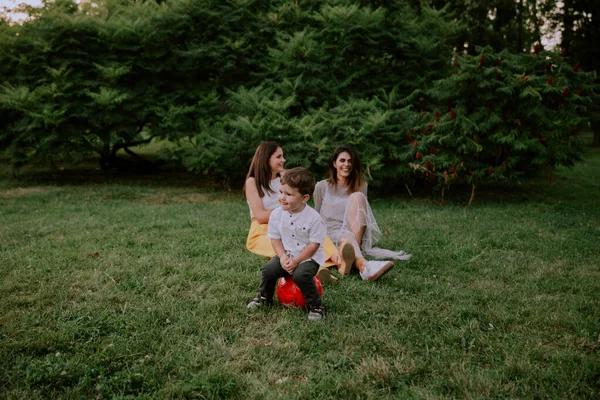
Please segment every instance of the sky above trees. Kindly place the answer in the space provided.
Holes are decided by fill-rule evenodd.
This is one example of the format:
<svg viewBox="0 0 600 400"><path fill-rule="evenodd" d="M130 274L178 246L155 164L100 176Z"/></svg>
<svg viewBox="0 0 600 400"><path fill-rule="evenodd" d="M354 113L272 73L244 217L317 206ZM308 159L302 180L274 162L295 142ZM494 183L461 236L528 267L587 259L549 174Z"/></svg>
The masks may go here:
<svg viewBox="0 0 600 400"><path fill-rule="evenodd" d="M9 18L15 21L22 21L27 17L27 13L16 12L12 10L16 8L21 4L27 4L33 6L42 6L42 0L24 0L26 1L18 0L0 0L0 12L1 12L9 16Z"/></svg>

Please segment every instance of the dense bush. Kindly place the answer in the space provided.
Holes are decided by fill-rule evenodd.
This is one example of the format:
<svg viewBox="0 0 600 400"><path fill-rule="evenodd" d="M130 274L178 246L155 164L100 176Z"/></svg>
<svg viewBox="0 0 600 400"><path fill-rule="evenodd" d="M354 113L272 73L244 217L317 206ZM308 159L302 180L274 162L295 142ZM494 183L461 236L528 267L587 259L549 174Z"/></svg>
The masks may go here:
<svg viewBox="0 0 600 400"><path fill-rule="evenodd" d="M475 185L488 181L513 183L524 177L546 173L551 181L553 169L558 165L571 166L582 158L583 148L578 133L583 129L589 129L591 107L598 102L598 86L595 82L595 73L584 73L577 65L555 53L536 51L530 54L493 53L490 48L484 48L478 56L466 56L454 58L455 71L450 77L437 81L432 89L424 91L425 102L436 110L426 112L423 123L414 127L408 137L412 145L405 145L405 156L401 161L412 161L416 170L435 180L440 180L447 184L459 177Z"/></svg>
<svg viewBox="0 0 600 400"><path fill-rule="evenodd" d="M476 185L489 182L515 183L525 178L545 174L551 179L553 169L558 165L569 166L581 159L584 149L577 133L588 126L589 109L598 98L593 74L578 70L570 61L554 53L524 54L494 53L489 49L481 49L481 55L457 57L454 62L456 72L446 78L435 81L431 89L414 91L410 96L399 95L396 89L389 92L381 91L369 99L350 98L335 105L309 109L300 116L294 115L295 93L259 87L249 90L243 88L229 94L228 106L230 111L217 125L203 127L194 144L180 151L182 158L205 173L212 171L231 181L241 180L245 172L242 161L250 159L254 148L251 144L270 139L279 141L285 148L289 164L306 166L321 174L325 172L331 150L340 143L351 142L361 150L367 174L375 184L393 184L405 180L425 180L442 187L461 180ZM300 79L286 83L291 87L301 85Z"/></svg>
<svg viewBox="0 0 600 400"><path fill-rule="evenodd" d="M117 0L79 5L69 0L46 4L42 9L32 10L33 18L21 26L0 22L0 114L2 118L0 141L15 163L67 157L76 162L92 151L100 155L101 166L112 166L117 152L158 137L178 143L169 156L197 172L213 176L234 187L242 181L254 148L263 140L276 140L284 145L290 165L302 165L324 174L331 149L344 142L354 143L362 153L368 177L376 184L424 179L442 187L460 178L475 185L491 181L511 183L540 172L549 174L556 165L572 165L583 154L576 135L588 122L590 105L599 100L593 74L578 71L573 62L548 51L529 54L494 53L486 48L477 56L454 56L451 47L461 28L438 11L406 1L361 3L332 1L274 2L263 0L224 3L217 1L128 2Z"/></svg>
<svg viewBox="0 0 600 400"><path fill-rule="evenodd" d="M14 161L66 158L76 162L92 151L100 155L101 166L111 166L118 150L147 142L154 137L173 140L197 134L196 121L210 118L216 110L204 107L202 99L225 86L250 83L251 55L258 53L251 45L239 50L237 36L245 35L246 42L264 46L264 41L251 28L252 20L246 16L248 10L238 10L235 5L221 6L221 2L170 2L168 6L154 2L129 2L118 0L78 5L69 0L47 3L42 9L31 9L33 18L24 24L11 26L4 21L0 29L0 62L3 74L0 84L0 105L3 115L8 115L0 139L9 149Z"/></svg>

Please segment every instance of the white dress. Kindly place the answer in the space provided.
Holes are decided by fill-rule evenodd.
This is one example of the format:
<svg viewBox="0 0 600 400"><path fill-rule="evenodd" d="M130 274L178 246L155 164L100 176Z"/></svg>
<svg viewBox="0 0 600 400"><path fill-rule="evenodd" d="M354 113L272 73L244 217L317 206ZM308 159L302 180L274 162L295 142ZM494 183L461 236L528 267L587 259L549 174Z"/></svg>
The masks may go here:
<svg viewBox="0 0 600 400"><path fill-rule="evenodd" d="M321 215L327 227L328 236L339 246L342 241L352 243L358 256L362 252L366 255L381 259L388 258L402 260L409 260L412 256L402 251L393 251L374 247L375 243L380 239L381 233L366 197L367 193L366 185L358 192L347 195L347 187L329 185L328 180L321 180L316 184L313 196L315 208ZM360 247L349 226L366 226ZM351 196L357 197L359 207L352 209L349 205Z"/></svg>

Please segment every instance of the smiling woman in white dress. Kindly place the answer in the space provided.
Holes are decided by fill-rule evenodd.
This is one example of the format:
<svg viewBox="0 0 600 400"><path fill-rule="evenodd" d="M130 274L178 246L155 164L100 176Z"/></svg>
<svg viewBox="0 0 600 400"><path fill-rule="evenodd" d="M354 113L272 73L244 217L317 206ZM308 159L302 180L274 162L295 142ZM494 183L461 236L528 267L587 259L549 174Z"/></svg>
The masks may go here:
<svg viewBox="0 0 600 400"><path fill-rule="evenodd" d="M335 149L329 162L329 179L319 181L316 185L313 197L315 204L315 208L321 215L327 227L328 235L333 242L337 244L344 262L339 264L338 269L342 275L348 275L354 266L358 269L363 280L373 281L382 276L392 268L394 264L390 261L368 261L364 255L380 259L410 260L411 255L401 251L394 251L373 247L381 236L381 232L374 217L367 199L367 184L363 176L360 156L354 147L350 145L343 145Z"/></svg>

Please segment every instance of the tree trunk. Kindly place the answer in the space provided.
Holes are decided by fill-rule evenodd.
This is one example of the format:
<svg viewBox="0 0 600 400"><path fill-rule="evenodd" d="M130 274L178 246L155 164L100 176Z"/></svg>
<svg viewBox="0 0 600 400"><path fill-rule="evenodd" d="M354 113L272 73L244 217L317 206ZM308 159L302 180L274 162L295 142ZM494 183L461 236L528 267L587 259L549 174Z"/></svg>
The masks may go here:
<svg viewBox="0 0 600 400"><path fill-rule="evenodd" d="M573 31L574 19L572 13L573 6L572 5L572 0L564 0L563 11L563 29L561 39L561 48L566 49L567 55L570 55L571 46L573 38Z"/></svg>
<svg viewBox="0 0 600 400"><path fill-rule="evenodd" d="M517 53L519 53L523 52L524 48L523 31L523 0L519 0L518 5L517 14L518 22L517 20L518 25L517 40Z"/></svg>
<svg viewBox="0 0 600 400"><path fill-rule="evenodd" d="M541 47L541 35L540 18L538 17L538 13L537 0L533 0L531 8L531 10L534 26L534 42L536 42L540 44Z"/></svg>
<svg viewBox="0 0 600 400"><path fill-rule="evenodd" d="M600 121L596 120L592 120L591 126L593 133L593 137L592 146L600 146ZM595 111L600 113L600 110Z"/></svg>

